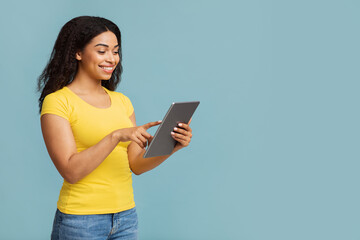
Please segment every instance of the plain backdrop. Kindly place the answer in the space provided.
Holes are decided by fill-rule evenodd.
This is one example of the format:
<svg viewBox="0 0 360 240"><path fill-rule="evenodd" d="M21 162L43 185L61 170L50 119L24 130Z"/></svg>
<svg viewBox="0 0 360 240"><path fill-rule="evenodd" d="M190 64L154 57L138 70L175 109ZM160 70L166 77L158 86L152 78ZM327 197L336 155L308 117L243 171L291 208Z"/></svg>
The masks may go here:
<svg viewBox="0 0 360 240"><path fill-rule="evenodd" d="M168 0L47 1L43 0L17 1L1 1L0 14L1 126L0 143L0 239L49 239L58 196L63 181L49 157L41 134L36 87L37 78L47 63L56 38L62 26L73 17L88 15L106 17L121 28L124 72L118 90L128 96L134 105L138 125L162 119L172 101L201 101L192 121L193 137L190 146L178 152L153 171L137 176L133 175L135 199L139 217L140 240L234 240L351 240L360 239L360 176L359 79L360 49L359 45L360 1L351 0L304 0L300 1L274 0L231 1L191 0L180 1Z"/></svg>

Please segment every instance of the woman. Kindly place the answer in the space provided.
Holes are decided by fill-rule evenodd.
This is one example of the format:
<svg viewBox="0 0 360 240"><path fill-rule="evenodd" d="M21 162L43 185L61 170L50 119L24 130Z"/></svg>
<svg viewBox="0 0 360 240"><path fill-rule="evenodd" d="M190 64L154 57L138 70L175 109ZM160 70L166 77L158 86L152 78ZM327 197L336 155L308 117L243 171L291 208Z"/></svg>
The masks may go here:
<svg viewBox="0 0 360 240"><path fill-rule="evenodd" d="M134 109L128 97L121 93L114 91L119 83L122 71L121 58L121 33L117 26L109 20L98 17L82 16L71 20L63 26L57 39L48 64L39 78L38 89L41 93L39 100L42 132L49 155L64 180L60 193L51 236L52 239L137 239L137 217L133 194L131 172L138 175L155 168L171 155L143 159L143 155L148 142L153 138L146 130L161 123L161 121L151 122L141 126L136 125ZM189 145L192 135L192 131L188 124L182 123L171 133L177 143L172 154L180 149Z"/></svg>

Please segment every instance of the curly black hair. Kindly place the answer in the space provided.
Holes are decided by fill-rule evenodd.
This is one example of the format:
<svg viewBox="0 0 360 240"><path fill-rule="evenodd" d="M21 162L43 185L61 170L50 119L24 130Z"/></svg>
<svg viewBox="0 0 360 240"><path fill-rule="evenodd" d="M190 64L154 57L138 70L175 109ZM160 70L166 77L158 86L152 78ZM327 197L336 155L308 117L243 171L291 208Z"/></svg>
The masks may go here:
<svg viewBox="0 0 360 240"><path fill-rule="evenodd" d="M71 83L77 71L78 66L78 62L75 56L78 51L82 51L87 44L95 37L103 32L110 31L115 34L119 45L119 52L120 60L115 69L110 79L101 81L101 85L112 91L114 91L121 80L121 74L123 70L122 66L121 33L117 25L111 21L101 17L85 16L81 16L72 19L62 27L56 41L47 65L38 79L37 91L41 92L39 99L39 113L41 112L42 104L45 97L49 94L58 90Z"/></svg>

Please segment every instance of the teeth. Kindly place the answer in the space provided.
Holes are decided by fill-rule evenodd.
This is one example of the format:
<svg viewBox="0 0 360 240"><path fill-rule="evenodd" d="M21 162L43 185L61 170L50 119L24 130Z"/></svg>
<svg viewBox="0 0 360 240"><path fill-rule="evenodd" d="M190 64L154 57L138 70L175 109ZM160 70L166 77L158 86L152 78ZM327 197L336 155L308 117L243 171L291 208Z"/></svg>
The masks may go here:
<svg viewBox="0 0 360 240"><path fill-rule="evenodd" d="M114 68L110 67L100 67L106 70L112 70Z"/></svg>

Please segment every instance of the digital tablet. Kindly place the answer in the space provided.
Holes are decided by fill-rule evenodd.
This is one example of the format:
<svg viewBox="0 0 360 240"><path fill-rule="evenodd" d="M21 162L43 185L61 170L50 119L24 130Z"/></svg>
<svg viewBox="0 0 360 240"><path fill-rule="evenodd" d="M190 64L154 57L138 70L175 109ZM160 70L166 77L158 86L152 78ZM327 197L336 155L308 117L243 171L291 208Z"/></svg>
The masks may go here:
<svg viewBox="0 0 360 240"><path fill-rule="evenodd" d="M193 101L191 102L174 102L170 107L155 134L143 157L146 158L158 156L166 155L170 154L173 150L177 142L172 136L171 133L175 127L179 127L176 125L181 122L184 123L188 123L200 102L198 101Z"/></svg>

